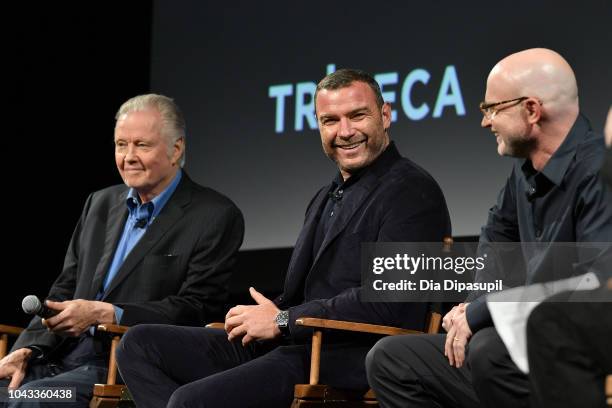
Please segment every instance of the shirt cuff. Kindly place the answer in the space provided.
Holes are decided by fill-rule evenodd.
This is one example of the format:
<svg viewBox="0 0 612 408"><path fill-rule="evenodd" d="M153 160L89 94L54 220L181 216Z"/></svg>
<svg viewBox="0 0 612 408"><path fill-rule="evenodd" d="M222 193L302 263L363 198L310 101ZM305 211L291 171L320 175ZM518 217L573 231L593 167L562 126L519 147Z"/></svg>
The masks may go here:
<svg viewBox="0 0 612 408"><path fill-rule="evenodd" d="M113 305L115 312L115 316L116 324L120 324L122 316L125 310L117 306Z"/></svg>
<svg viewBox="0 0 612 408"><path fill-rule="evenodd" d="M117 306L113 305L115 317L116 324L120 324L121 319L124 312L124 309ZM94 336L96 332L96 325L89 327L89 332L91 336Z"/></svg>

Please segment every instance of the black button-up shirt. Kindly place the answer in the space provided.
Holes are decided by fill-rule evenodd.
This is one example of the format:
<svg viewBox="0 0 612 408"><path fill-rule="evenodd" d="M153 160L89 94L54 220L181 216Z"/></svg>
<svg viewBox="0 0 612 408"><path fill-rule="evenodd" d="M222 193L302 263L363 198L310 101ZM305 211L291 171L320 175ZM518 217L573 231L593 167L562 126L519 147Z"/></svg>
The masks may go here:
<svg viewBox="0 0 612 408"><path fill-rule="evenodd" d="M605 150L603 138L592 131L590 124L584 116L579 115L568 135L540 172L536 171L528 159L517 160L509 178L498 196L497 204L490 210L487 224L483 227L480 237L480 243L505 242L612 242L612 193L598 175L603 161ZM552 261L553 252L549 245L526 245L521 249L526 269L525 284L552 280L547 267ZM468 306L467 319L472 331L491 324L490 317L482 297ZM555 272L557 279L567 277Z"/></svg>

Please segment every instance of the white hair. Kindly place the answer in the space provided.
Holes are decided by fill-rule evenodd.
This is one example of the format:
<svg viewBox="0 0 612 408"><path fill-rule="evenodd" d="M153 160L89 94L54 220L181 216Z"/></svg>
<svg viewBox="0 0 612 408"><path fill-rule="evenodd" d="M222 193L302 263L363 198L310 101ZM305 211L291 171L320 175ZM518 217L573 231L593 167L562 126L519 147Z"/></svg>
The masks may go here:
<svg viewBox="0 0 612 408"><path fill-rule="evenodd" d="M185 122L183 114L174 100L163 95L155 94L147 94L143 95L139 95L128 100L121 105L115 116L116 122L125 115L132 112L143 111L153 108L159 112L162 119L162 128L161 133L167 140L170 156L172 153L172 149L176 141L182 139L185 144ZM185 163L185 147L179 160L180 166L183 167Z"/></svg>

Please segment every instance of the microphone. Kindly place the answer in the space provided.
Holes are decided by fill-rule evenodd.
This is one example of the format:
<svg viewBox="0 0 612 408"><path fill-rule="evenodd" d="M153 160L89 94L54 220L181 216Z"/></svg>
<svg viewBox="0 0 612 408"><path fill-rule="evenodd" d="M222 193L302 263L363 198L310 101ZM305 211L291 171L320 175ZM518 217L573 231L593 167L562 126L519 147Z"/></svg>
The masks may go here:
<svg viewBox="0 0 612 408"><path fill-rule="evenodd" d="M343 196L343 191L344 190L340 189L332 192L327 193L329 194L329 198L335 203L341 200Z"/></svg>
<svg viewBox="0 0 612 408"><path fill-rule="evenodd" d="M147 219L145 218L141 218L137 219L134 225L137 228L145 228L147 225Z"/></svg>
<svg viewBox="0 0 612 408"><path fill-rule="evenodd" d="M57 314L58 312L54 310L47 307L44 303L40 301L38 297L34 295L29 295L24 297L22 301L22 308L25 313L31 315L35 314L42 318L49 318Z"/></svg>

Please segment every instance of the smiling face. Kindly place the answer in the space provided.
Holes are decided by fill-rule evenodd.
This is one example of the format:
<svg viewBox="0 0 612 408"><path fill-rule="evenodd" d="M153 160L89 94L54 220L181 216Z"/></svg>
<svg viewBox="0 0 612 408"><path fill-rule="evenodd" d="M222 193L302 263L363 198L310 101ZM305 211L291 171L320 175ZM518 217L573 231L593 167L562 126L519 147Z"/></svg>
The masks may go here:
<svg viewBox="0 0 612 408"><path fill-rule="evenodd" d="M490 128L491 132L495 135L498 146L497 147L498 154L502 156L521 157L526 158L532 149L534 140L529 137L529 127L519 104L515 104L506 108L501 108L490 118L483 117L481 125L486 128ZM490 101L495 99L486 99Z"/></svg>
<svg viewBox="0 0 612 408"><path fill-rule="evenodd" d="M484 116L481 122L481 126L485 128L489 128L496 138L498 155L503 156L521 157L525 158L528 157L533 148L534 141L531 136L530 128L525 111L525 105L529 100L520 101L520 100L496 106L493 113L490 117ZM487 87L485 97L485 103L491 103L509 100L522 97L524 95L519 95L517 90L507 84L507 81L502 80L499 75L491 74L487 82Z"/></svg>
<svg viewBox="0 0 612 408"><path fill-rule="evenodd" d="M384 104L381 109L377 106L375 93L366 82L355 81L348 86L337 89L323 89L318 92L315 103L323 150L329 158L336 162L345 181L351 174L371 164L385 149L389 143L389 138L387 132L391 122L391 109L388 104Z"/></svg>
<svg viewBox="0 0 612 408"><path fill-rule="evenodd" d="M122 178L126 185L135 189L138 193L142 202L148 202L161 193L170 183L180 167L179 162L183 148L183 139L178 139L170 148L166 138L162 133L162 121L161 116L155 108L142 111L135 111L125 114L118 119L115 129L115 157L117 167Z"/></svg>

